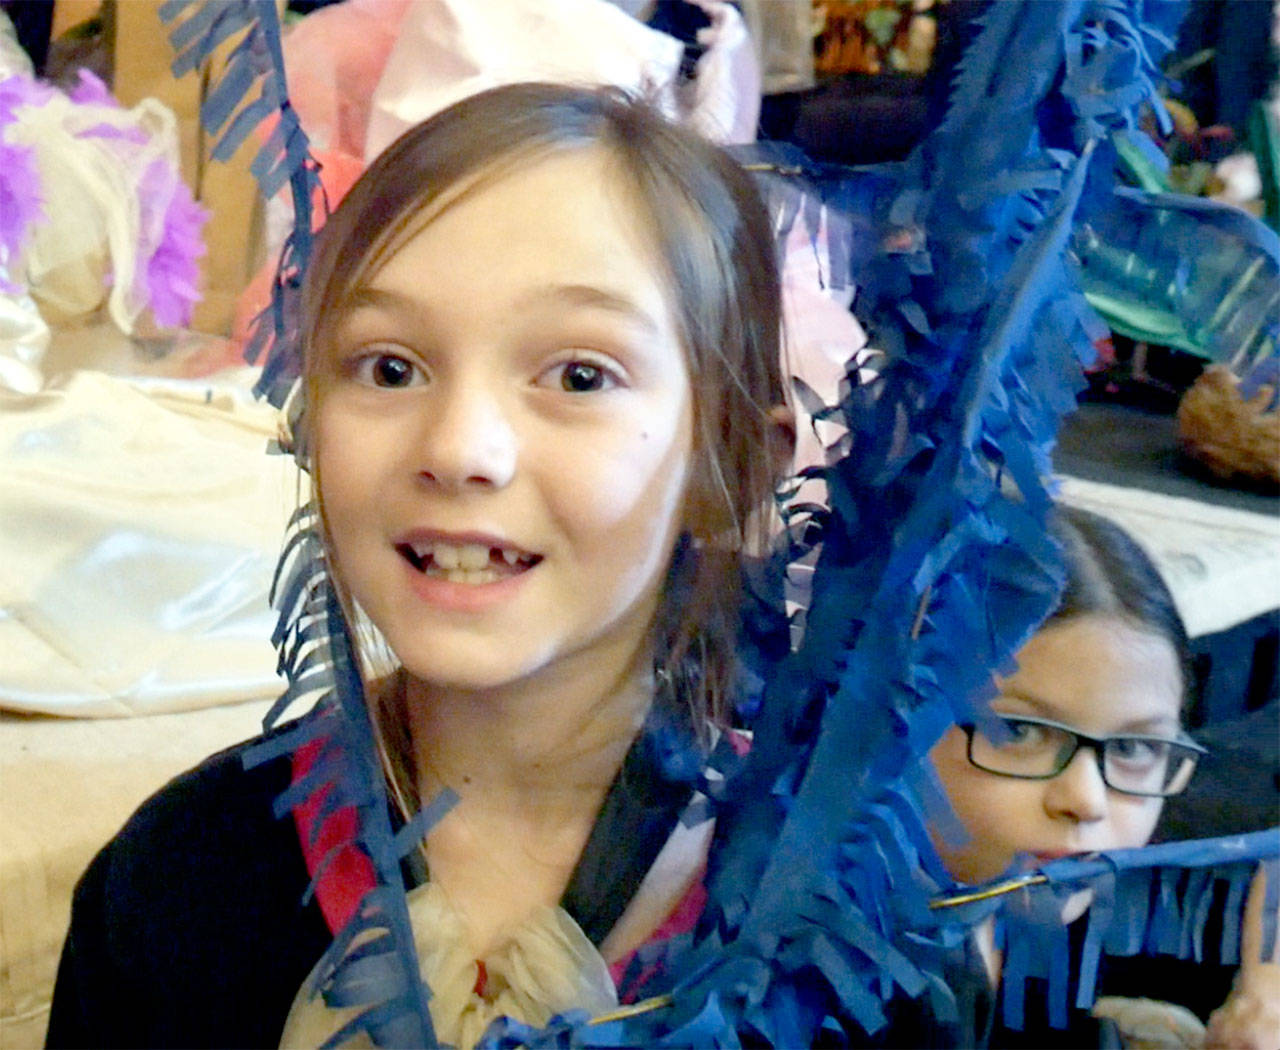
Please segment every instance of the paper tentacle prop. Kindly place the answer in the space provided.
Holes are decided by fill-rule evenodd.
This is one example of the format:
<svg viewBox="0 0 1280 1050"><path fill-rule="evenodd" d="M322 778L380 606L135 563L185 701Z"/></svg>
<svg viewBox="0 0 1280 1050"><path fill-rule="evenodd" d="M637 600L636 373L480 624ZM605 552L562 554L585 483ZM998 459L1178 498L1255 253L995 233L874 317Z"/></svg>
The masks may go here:
<svg viewBox="0 0 1280 1050"><path fill-rule="evenodd" d="M992 4L959 69L943 126L905 162L855 177L799 162L811 200L859 211L862 239L832 246L833 265L861 289L858 309L888 360L872 383L858 384L852 368L840 403L824 411L847 427L822 471L829 502L793 512L788 536L814 566L795 648L769 670L750 757L715 793L719 820L708 883L710 902L694 941L674 948L661 1007L597 1022L570 1014L539 1030L499 1021L486 1036L487 1045L736 1045L744 1035L780 1046L879 1029L895 996L920 1000L944 1025L958 1018L955 996L942 977L942 957L964 937L965 921L928 905L949 884L924 833L924 814L945 822L945 804L919 759L950 723L982 715L992 670L1002 670L1055 602L1061 579L1060 555L1044 534L1050 449L1098 327L1067 262L1079 224L1112 189L1116 132L1137 136L1134 113L1147 100L1181 5L1131 0ZM397 856L426 831L427 815L394 836L344 622L323 571L315 522L303 520L287 551L278 639L291 686L268 724L294 699L317 689L327 696L315 714L262 744L257 761L321 738L336 744L308 787L329 786L328 807L354 806L360 815L356 844L374 861L381 882L359 912L379 934L370 949L344 954L363 924L343 932L330 958L333 994L355 991L370 1008L355 1024L379 1042L429 1045L433 1036L401 906ZM278 404L297 367L297 287L309 250L314 172L288 101L271 2L194 6L171 0L165 16L189 15L174 32L186 69L238 31L245 33L214 93L205 126L220 129L259 78L262 94L232 120L219 145L240 141L270 110L282 116L254 168L269 194L290 182L298 218L273 299L270 331L252 343L253 354L270 345L261 386ZM1232 848L1206 843L1201 858L1209 867L1240 862ZM1189 859L1149 870L1162 887ZM1174 911L1147 912L1142 936Z"/></svg>

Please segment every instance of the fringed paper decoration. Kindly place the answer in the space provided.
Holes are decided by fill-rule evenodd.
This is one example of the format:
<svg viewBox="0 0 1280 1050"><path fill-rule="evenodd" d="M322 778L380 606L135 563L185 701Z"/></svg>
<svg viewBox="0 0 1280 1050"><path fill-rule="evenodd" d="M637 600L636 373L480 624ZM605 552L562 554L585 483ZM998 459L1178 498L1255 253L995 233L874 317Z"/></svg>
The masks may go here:
<svg viewBox="0 0 1280 1050"><path fill-rule="evenodd" d="M1094 1004L1103 956L1162 955L1202 963L1241 964L1241 923L1247 888L1261 865L1266 874L1269 894L1280 884L1280 832L1280 828L1247 834L1164 844L1066 858L1046 864L1033 873L933 901L934 910L952 910L962 923L988 915L993 901L1000 901L998 946L1005 952L1002 975L1002 1020L1011 1030L1023 1028L1027 981L1046 980L1049 1023L1057 1028L1067 1027L1069 1008L1087 1010ZM1084 888L1092 893L1083 945L1077 958L1070 957L1068 930L1060 918L1066 899ZM1275 908L1265 916L1259 954L1270 958L1276 946ZM1206 942L1208 926L1221 929L1217 945Z"/></svg>
<svg viewBox="0 0 1280 1050"><path fill-rule="evenodd" d="M309 141L289 100L280 35L280 26L274 0L169 0L160 7L160 18L174 25L169 38L178 55L172 66L174 76L182 76L209 61L224 43L240 36L201 106L201 126L217 139L210 156L215 161L227 161L250 135L269 121L275 123L250 166L265 200L273 197L288 184L295 222L284 244L273 284L270 308L257 318L244 355L252 364L262 360L263 370L254 392L282 408L301 370L300 317L302 278L311 256L313 229L313 197L320 184L317 166L309 151Z"/></svg>
<svg viewBox="0 0 1280 1050"><path fill-rule="evenodd" d="M1068 410L1098 326L1064 261L1078 210L1096 189L1092 163L1109 129L1133 127L1132 108L1148 94L1132 85L1153 75L1158 44L1142 30L1131 4L992 4L958 74L944 125L906 162L843 185L834 174L819 172L819 192L859 202L876 226L875 250L868 258L858 243L847 254L859 296L854 307L888 362L869 386L850 384L839 410L847 432L823 473L830 504L820 515L819 547L802 645L770 676L750 760L720 816L703 939L681 969L706 969L676 986L669 1014L677 1042L715 989L725 1024L718 1041L746 1032L775 1045L814 1042L825 1027L875 1032L885 1024L885 1002L906 995L947 1025L958 1017L952 995L940 978L945 956L961 934L929 915L927 901L946 882L924 833L923 804L941 797L918 761L951 722L976 716L969 704L990 692L990 669L1003 669L1057 599L1060 556L1044 535L1050 450L1060 416Z"/></svg>
<svg viewBox="0 0 1280 1050"><path fill-rule="evenodd" d="M1138 143L1137 108L1154 100L1155 61L1167 48L1182 5L1134 0L992 3L958 70L946 121L906 162L850 175L777 151L761 160L777 177L804 176L805 191L778 195L782 235L804 209L841 208L851 221L847 242L829 245L830 279L860 288L855 308L886 360L868 383L852 364L837 406L810 406L844 430L815 474L826 484L826 503L791 509L781 558L806 562L791 650L759 662L764 696L742 712L755 731L751 754L723 779L702 785L718 819L708 875L709 902L695 934L635 963L657 969L653 998L603 1019L569 1013L539 1030L504 1020L490 1027L483 1046L791 1046L859 1040L883 1028L901 1006L936 1023L937 1037L961 1040L963 989L947 983L946 967L976 919L1001 906L997 897L955 910L930 906L952 886L927 837L924 818L955 824L923 755L953 722L984 718L992 671L1003 671L1058 598L1061 555L1045 534L1050 450L1100 326L1081 294L1070 260L1076 232L1112 196L1117 135ZM379 880L327 957L330 992L371 1004L359 1023L381 1045L432 1045L426 995L413 962L398 865L431 816L394 835L346 626L325 574L314 518L303 517L286 553L278 644L292 685L271 721L293 700L320 692L316 712L261 744L257 761L309 744L322 750L313 768L280 803L282 811L318 788L329 813L353 808L359 817L355 841ZM268 194L290 181L298 219L277 286L262 387L277 400L296 371L297 287L309 253L311 170L285 91L273 3L194 4L169 0L166 16L189 15L174 32L179 72L200 62L223 40L244 32L204 117L224 154L272 111L282 116L256 167ZM1101 879L1099 927L1085 959L1135 944L1196 949L1209 876L1182 873L1192 862L1184 855L1142 876L1045 868L1046 880ZM1159 890L1140 924L1129 906L1142 892L1107 890L1133 878ZM1049 978L1060 987L1065 963L1053 949ZM230 118L258 79L260 97ZM376 938L347 955L357 930ZM1050 899L1055 886L1027 893Z"/></svg>
<svg viewBox="0 0 1280 1050"><path fill-rule="evenodd" d="M290 686L264 718L264 730L269 733L296 702L314 702L309 714L254 746L245 757L250 767L289 753L308 752L309 768L274 803L279 818L310 802L313 844L331 821L354 813L353 837L335 843L314 874L308 898L323 877L327 863L344 850L368 858L373 881L341 928L317 969L314 988L331 1007L369 1007L331 1038L335 1047L361 1029L379 1046L431 1046L435 1044L427 1003L430 994L419 975L400 864L453 801L442 796L398 831L394 831L377 747L346 619L328 574L317 512L310 504L295 515L273 586L273 601L281 615L272 641L280 654L279 667Z"/></svg>

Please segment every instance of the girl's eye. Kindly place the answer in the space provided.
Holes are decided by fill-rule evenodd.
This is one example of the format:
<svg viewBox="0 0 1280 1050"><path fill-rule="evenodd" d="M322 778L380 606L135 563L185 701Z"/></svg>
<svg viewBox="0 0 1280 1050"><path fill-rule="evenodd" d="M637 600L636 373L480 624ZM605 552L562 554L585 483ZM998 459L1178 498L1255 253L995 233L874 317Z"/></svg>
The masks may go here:
<svg viewBox="0 0 1280 1050"><path fill-rule="evenodd" d="M1023 749L1041 746L1047 743L1048 729L1035 723L1021 721L1017 719L1006 718L1001 720L1009 735L997 745L1002 748L1018 748Z"/></svg>
<svg viewBox="0 0 1280 1050"><path fill-rule="evenodd" d="M1159 739L1128 737L1118 737L1109 739L1106 745L1109 757L1130 766L1144 766L1164 761L1169 750L1168 743Z"/></svg>
<svg viewBox="0 0 1280 1050"><path fill-rule="evenodd" d="M561 375L561 385L567 392L589 392L598 390L603 388L606 380L605 372L597 366L584 362L573 362L563 368Z"/></svg>
<svg viewBox="0 0 1280 1050"><path fill-rule="evenodd" d="M402 356L388 353L366 355L355 362L354 372L357 380L370 385L385 388L400 388L421 385L425 380L417 366Z"/></svg>
<svg viewBox="0 0 1280 1050"><path fill-rule="evenodd" d="M621 380L615 371L601 363L585 359L575 359L554 365L539 378L539 385L549 386L569 393L580 394L607 391L621 385Z"/></svg>

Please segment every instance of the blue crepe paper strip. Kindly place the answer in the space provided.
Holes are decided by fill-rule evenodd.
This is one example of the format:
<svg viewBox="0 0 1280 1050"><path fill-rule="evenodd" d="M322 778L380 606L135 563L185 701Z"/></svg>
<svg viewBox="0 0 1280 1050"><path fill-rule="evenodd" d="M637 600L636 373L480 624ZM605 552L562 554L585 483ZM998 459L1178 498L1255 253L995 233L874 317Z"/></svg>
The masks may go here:
<svg viewBox="0 0 1280 1050"><path fill-rule="evenodd" d="M301 283L312 253L313 195L319 185L318 164L309 153L309 141L289 100L278 17L274 0L169 0L160 8L161 19L174 25L169 38L178 55L171 68L178 77L213 59L221 45L241 34L202 107L201 120L207 132L218 137L210 155L216 160L228 160L263 122L275 116L276 124L250 164L264 199L271 199L288 182L295 223L284 245L273 282L271 304L256 320L244 355L250 363L263 362L263 370L254 392L282 408L301 371L300 320ZM257 98L249 97L257 84Z"/></svg>
<svg viewBox="0 0 1280 1050"><path fill-rule="evenodd" d="M1000 914L1007 953L1002 974L1004 1024L1013 1029L1022 1029L1025 983L1032 978L1047 979L1051 1025L1066 1028L1070 975L1061 962L1067 945L1066 930L1058 916L1064 901L1072 892L1089 887L1094 893L1077 970L1076 1009L1089 1009L1094 1001L1101 957L1159 954L1198 961L1203 960L1203 932L1220 882L1228 887L1218 959L1225 964L1238 963L1244 892L1259 863L1271 869L1280 855L1280 828L1250 834L1164 844L1129 850L1117 850L1052 862L1038 869L1049 883L1020 889ZM1264 928L1260 957L1266 959L1275 949L1274 932L1269 939Z"/></svg>
<svg viewBox="0 0 1280 1050"><path fill-rule="evenodd" d="M286 737L295 745L324 738L325 744L311 774L277 800L277 811L287 811L317 790L325 790L319 820L340 808L355 807L357 818L356 846L372 860L378 884L361 900L357 915L321 960L318 983L328 997L370 1005L329 1042L334 1045L361 1029L379 1046L435 1045L427 1001L430 993L420 979L399 864L452 800L439 798L396 835L392 830L381 767L346 620L327 575L315 508L304 508L294 517L273 585L273 598L281 614L273 637L289 686L264 719L264 730L270 731L294 703L309 698L316 703L300 729L289 730ZM283 407L301 371L300 320L301 283L312 251L312 195L319 184L318 169L288 94L275 0L170 0L161 7L161 19L174 25L170 39L178 53L172 69L178 77L210 60L221 46L240 34L202 108L202 126L217 138L211 156L226 161L265 120L274 116L278 122L250 164L265 199L289 183L295 220L277 266L270 307L257 318L245 356L251 363L263 359L263 371L254 392ZM386 933L356 957L345 954L356 929ZM281 744L271 737L246 755L247 766L279 756ZM309 899L331 856L323 859L306 893ZM305 462L305 449L300 439L294 451Z"/></svg>
<svg viewBox="0 0 1280 1050"><path fill-rule="evenodd" d="M274 803L280 817L319 792L324 794L313 837L328 815L347 806L356 809L357 829L353 844L373 862L377 883L360 899L355 916L334 940L317 967L314 987L331 1006L368 1006L325 1044L336 1046L357 1031L365 1031L377 1046L433 1046L435 1041L427 1004L430 992L420 978L399 863L457 799L448 792L436 798L397 832L392 830L388 800L371 723L345 617L326 570L318 513L309 504L294 515L272 596L279 610L278 644L280 667L290 686L264 719L265 732L277 727L294 701L315 702L302 720L250 748L244 757L247 768L269 761L307 742L324 741L318 758L305 776L291 784ZM331 850L314 873L304 900L309 900L334 854ZM349 950L357 934L374 934L374 940L354 952Z"/></svg>
<svg viewBox="0 0 1280 1050"><path fill-rule="evenodd" d="M780 829L769 837L773 858L733 856L732 823L720 851L729 863L712 873L712 910L721 884L759 881L733 949L765 955L781 928L803 933L804 903L832 861L812 844L840 842L855 828L877 847L861 853L886 858L898 874L847 881L866 897L845 904L877 919L849 948L864 961L860 977L880 1000L896 984L876 961L878 938L890 947L904 913L921 922L929 879L906 880L913 849L900 825L869 826L864 816L883 792L911 793L897 782L932 738L905 747L916 710L939 726L952 720L934 712L962 707L942 693L944 677L964 698L981 691L985 668L1005 662L1055 598L1055 583L1038 584L1022 609L1026 623L1007 626L987 623L987 584L1014 584L1032 568L1052 564L1053 552L1041 539L1043 506L1034 467L1048 458L1005 456L993 471L984 442L988 430L1014 431L1016 408L1004 395L1009 343L1026 342L1042 301L1074 294L1061 269L1061 251L1083 183L1085 161L1077 161L1070 191L1041 209L1036 234L1016 229L1019 243L1006 260L1022 283L996 308L974 319L911 296L914 274L927 273L945 287L949 260L967 252L978 259L994 255L986 206L975 228L945 227L959 197L978 202L991 174L1022 163L1031 134L1021 127L1012 154L989 150L986 169L971 173L976 186L929 185L923 169L905 172L897 200L882 198L874 207L892 219L924 227L931 261L873 255L859 283L874 315L870 326L878 346L887 343L891 360L871 397L851 389L843 412L854 442L825 475L830 496L803 644L771 680L749 765L759 768L759 782L778 783L784 770L806 765L790 807L761 805L765 794L747 779L742 783L741 823L763 821ZM1029 558L1001 555L977 573L978 587L956 570L974 541L995 545L1009 535L992 520L1028 524L1018 532L1038 538ZM1062 12L996 5L985 32L1006 41ZM914 450L897 459L897 475L884 476L882 465L894 455L861 456L858 440L873 442L896 430L916 435ZM998 471L1015 469L1033 508L1001 508L999 516L980 513L1000 501ZM825 708L811 752L788 732L815 703ZM858 1006L846 990L841 1003L868 1030L877 1027L877 1012ZM985 336L989 352L965 363L965 348ZM907 644L920 600L926 600L920 637ZM1007 119L999 97L988 98L984 87L981 105ZM928 171L963 173L965 166L932 161ZM869 464L882 470L875 487L858 474ZM883 543L871 532L884 522L897 526ZM958 661L947 652L962 653L971 666L938 671ZM1053 178L1023 180L1025 186L1061 184ZM786 995L773 997L771 1009L787 1011ZM892 426L893 416L906 410L909 426ZM1076 357L1076 348L1060 335L1055 342ZM989 294L972 293L967 300L986 304ZM897 265L877 282L876 268ZM834 967L812 960L831 979ZM984 629L973 645L970 624Z"/></svg>

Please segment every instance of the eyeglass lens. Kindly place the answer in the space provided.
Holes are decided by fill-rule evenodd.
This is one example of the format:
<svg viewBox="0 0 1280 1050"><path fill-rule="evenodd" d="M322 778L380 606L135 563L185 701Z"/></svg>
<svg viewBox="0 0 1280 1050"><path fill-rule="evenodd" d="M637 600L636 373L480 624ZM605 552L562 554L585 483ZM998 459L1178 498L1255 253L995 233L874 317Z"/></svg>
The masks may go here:
<svg viewBox="0 0 1280 1050"><path fill-rule="evenodd" d="M1007 733L993 732L999 739L993 740L978 726L970 735L969 758L973 764L987 771L1008 776L1039 779L1051 778L1064 770L1082 744L1079 735L1068 729L1031 720L1003 718L1001 722ZM1126 793L1164 796L1178 793L1185 787L1194 770L1198 756L1195 751L1173 741L1152 737L1124 735L1106 738L1102 743L1101 768L1104 781L1111 788Z"/></svg>

